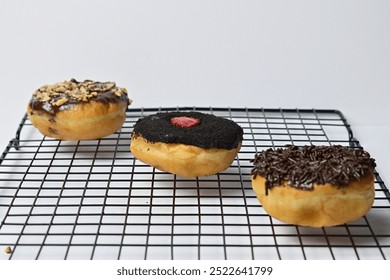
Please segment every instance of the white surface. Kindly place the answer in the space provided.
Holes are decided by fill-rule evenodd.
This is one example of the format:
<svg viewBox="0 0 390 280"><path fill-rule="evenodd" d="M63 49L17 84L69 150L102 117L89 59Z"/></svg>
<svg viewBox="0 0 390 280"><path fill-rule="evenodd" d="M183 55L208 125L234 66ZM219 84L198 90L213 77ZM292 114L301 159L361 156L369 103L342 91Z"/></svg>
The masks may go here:
<svg viewBox="0 0 390 280"><path fill-rule="evenodd" d="M348 223L348 227L310 228L287 225L267 215L252 190L249 176L251 169L249 161L255 151L254 142L259 150L274 144L282 145L290 142L290 138L281 137L285 127L295 130L291 138L307 144L311 141L320 141L336 143L349 140L345 129L333 124L340 124L338 116L320 113L276 113L264 115L261 111L239 112L226 110L214 112L219 115L230 116L243 126L245 135L242 148L230 168L216 175L191 179L187 179L157 170L133 158L128 149L131 126L140 116L136 113L128 114L127 122L120 134L94 141L83 141L79 142L47 140L38 145L42 138L41 134L32 126L23 127L21 138L31 140L23 143L19 153L10 153L0 169L0 205L10 205L10 208L0 207L0 220L6 215L0 231L0 251L3 244L8 244L14 249L12 256L0 253L0 260L45 259L137 259L170 259L179 260L214 259L243 260L252 258L260 260L285 259L376 259L390 259L390 253L386 248L376 249L373 237L368 232L377 237L377 244L386 244L390 232L389 203L382 191L377 191L373 209L362 219ZM276 121L287 116L286 124ZM272 137L261 134L268 130ZM326 133L327 137L321 136L321 131ZM380 186L376 183L375 188L379 190ZM352 249L352 239L356 249Z"/></svg>
<svg viewBox="0 0 390 280"><path fill-rule="evenodd" d="M96 1L2 0L0 4L0 76L2 88L0 107L1 124L0 149L4 148L15 132L32 92L41 85L72 78L80 79L111 80L128 89L136 107L190 105L243 107L326 108L339 109L345 114L362 145L377 159L378 169L386 183L390 184L389 159L390 114L387 109L390 99L390 1L186 1L182 0L170 1Z"/></svg>

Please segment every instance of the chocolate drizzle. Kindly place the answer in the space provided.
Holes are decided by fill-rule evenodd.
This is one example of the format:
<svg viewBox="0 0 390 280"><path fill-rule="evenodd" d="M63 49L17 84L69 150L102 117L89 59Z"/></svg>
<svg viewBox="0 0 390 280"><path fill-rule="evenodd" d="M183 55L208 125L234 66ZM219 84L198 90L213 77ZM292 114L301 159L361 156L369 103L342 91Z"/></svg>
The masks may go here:
<svg viewBox="0 0 390 280"><path fill-rule="evenodd" d="M314 184L322 185L328 183L338 187L344 187L354 180L358 180L374 169L376 165L375 160L371 158L369 153L361 149L356 149L340 146L342 145L326 146L307 146L299 147L291 145L285 148L269 149L256 154L253 160L254 166L251 173L255 179L258 174L266 179L266 195L268 189L277 186L281 186L285 182L294 187L308 190L313 189Z"/></svg>
<svg viewBox="0 0 390 280"><path fill-rule="evenodd" d="M72 78L70 81L61 82L53 85L46 85L36 90L29 104L32 110L44 112L54 116L59 112L65 110L72 108L76 104L84 103L92 101L100 102L106 104L113 103L126 102L128 106L132 101L128 98L126 89L117 87L114 82L94 82L90 80L86 80L83 82L79 82Z"/></svg>
<svg viewBox="0 0 390 280"><path fill-rule="evenodd" d="M135 125L133 131L133 137L141 136L148 141L152 143L158 142L169 143L177 143L196 146L204 149L213 148L225 149L229 150L237 148L240 144L243 138L243 131L241 127L233 121L220 117L209 114L205 114L197 112L172 112L168 113L157 113L144 118L139 119ZM199 124L192 127L184 128L176 126L171 123L171 119L177 117L181 117L183 116L199 120Z"/></svg>

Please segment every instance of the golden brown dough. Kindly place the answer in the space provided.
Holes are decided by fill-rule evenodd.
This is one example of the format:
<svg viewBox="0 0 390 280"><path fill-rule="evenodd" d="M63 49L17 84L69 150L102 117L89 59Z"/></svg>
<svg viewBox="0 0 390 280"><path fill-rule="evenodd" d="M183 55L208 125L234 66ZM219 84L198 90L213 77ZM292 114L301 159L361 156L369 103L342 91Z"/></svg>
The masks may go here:
<svg viewBox="0 0 390 280"><path fill-rule="evenodd" d="M212 148L208 149L200 148L192 145L176 144L169 144L160 142L152 143L148 142L141 136L132 137L131 146L130 148L133 155L143 162L155 167L158 169L181 176L190 178L215 174L228 168L231 164L240 149L240 146L234 149L230 150Z"/></svg>
<svg viewBox="0 0 390 280"><path fill-rule="evenodd" d="M252 177L252 186L261 204L266 212L271 216L283 222L304 226L319 227L323 227L339 225L348 222L353 221L365 215L370 209L374 201L374 177L371 172L358 181L353 181L347 186L339 188L330 184L320 185L314 184L313 190L304 190L289 186L288 183L268 189L268 195L266 195L265 178L261 176Z"/></svg>
<svg viewBox="0 0 390 280"><path fill-rule="evenodd" d="M111 134L119 130L125 121L125 113L127 108L131 101L127 96L127 91L123 88L116 87L115 83L107 82L103 83L90 81L79 82L72 80L54 84L55 85L45 85L36 91L28 105L27 111L29 118L34 126L37 127L42 134L49 137L62 140L82 140L97 139Z"/></svg>

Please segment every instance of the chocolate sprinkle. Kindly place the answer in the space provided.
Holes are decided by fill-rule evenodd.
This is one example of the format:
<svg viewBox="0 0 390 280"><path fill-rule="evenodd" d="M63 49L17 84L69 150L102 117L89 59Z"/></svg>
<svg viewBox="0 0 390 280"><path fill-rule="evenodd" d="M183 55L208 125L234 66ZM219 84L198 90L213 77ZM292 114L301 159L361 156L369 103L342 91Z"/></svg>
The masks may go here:
<svg viewBox="0 0 390 280"><path fill-rule="evenodd" d="M169 143L177 143L196 146L202 148L215 148L231 150L237 148L243 138L243 131L241 127L233 121L220 117L215 116L211 114L205 114L197 112L170 112L168 113L157 113L138 120L133 129L133 137L141 136L148 141L152 143L158 142ZM200 120L200 124L194 127L184 128L172 125L170 120L175 117L179 117L184 116Z"/></svg>
<svg viewBox="0 0 390 280"><path fill-rule="evenodd" d="M313 189L314 184L322 185L328 183L338 187L344 187L354 180L358 180L374 169L376 165L375 160L371 158L369 153L361 149L357 149L346 147L340 145L328 146L307 146L299 147L290 145L285 148L269 149L256 154L253 160L254 166L251 173L255 179L258 174L266 179L266 193L269 188L282 185L286 181L290 186L308 190Z"/></svg>

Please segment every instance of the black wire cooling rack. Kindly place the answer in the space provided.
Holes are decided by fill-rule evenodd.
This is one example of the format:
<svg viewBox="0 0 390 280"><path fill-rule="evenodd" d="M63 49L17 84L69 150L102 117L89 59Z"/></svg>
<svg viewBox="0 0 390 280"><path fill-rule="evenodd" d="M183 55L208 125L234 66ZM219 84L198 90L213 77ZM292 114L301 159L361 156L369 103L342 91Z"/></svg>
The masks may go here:
<svg viewBox="0 0 390 280"><path fill-rule="evenodd" d="M93 141L59 141L41 136L25 116L21 122L15 138L11 140L0 159L0 259L158 259L162 260L191 259L199 260L214 259L390 259L390 198L388 190L377 172L375 183L376 196L373 208L366 216L354 222L340 226L317 229L284 224L268 216L257 200L250 183L251 160L257 151L288 144L303 145L307 144L326 145L340 144L347 146L360 147L342 113L334 110L220 108L179 107L175 108L150 108L130 109L127 113L127 119L121 131L108 137ZM129 151L130 137L133 126L140 117L160 111L172 111L177 110L210 113L236 121L244 130L244 141L240 152L230 168L214 176L186 179L157 170L135 159Z"/></svg>

